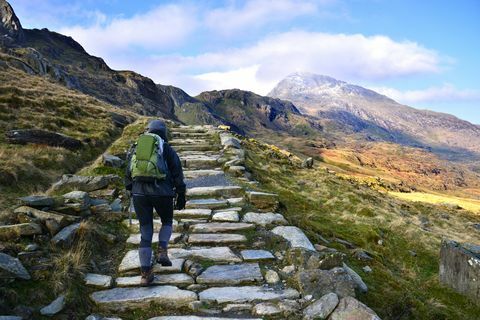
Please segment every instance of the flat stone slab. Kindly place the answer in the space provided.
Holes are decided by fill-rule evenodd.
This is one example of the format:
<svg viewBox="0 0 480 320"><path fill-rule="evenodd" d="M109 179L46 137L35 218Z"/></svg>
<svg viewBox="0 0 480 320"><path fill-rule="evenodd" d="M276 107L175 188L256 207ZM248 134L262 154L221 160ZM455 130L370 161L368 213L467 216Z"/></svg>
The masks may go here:
<svg viewBox="0 0 480 320"><path fill-rule="evenodd" d="M277 213L268 212L266 213L262 213L248 212L243 216L242 221L245 222L254 223L266 227L264 226L275 224L280 225L287 224L287 222L285 218L281 214Z"/></svg>
<svg viewBox="0 0 480 320"><path fill-rule="evenodd" d="M196 233L211 233L222 232L237 231L254 229L255 225L254 224L238 222L239 223L229 222L213 222L209 223L201 224L197 224L190 226L189 231Z"/></svg>
<svg viewBox="0 0 480 320"><path fill-rule="evenodd" d="M76 223L68 226L64 228L54 236L51 240L52 244L57 245L66 246L70 245L74 238L79 227L80 227L80 223Z"/></svg>
<svg viewBox="0 0 480 320"><path fill-rule="evenodd" d="M88 286L107 288L111 287L112 283L112 277L107 275L95 274L91 273L87 273L84 277L85 283Z"/></svg>
<svg viewBox="0 0 480 320"><path fill-rule="evenodd" d="M307 237L302 230L297 227L293 226L278 226L271 230L271 232L282 237L287 240L292 248L301 248L313 251L316 251L313 245Z"/></svg>
<svg viewBox="0 0 480 320"><path fill-rule="evenodd" d="M0 279L11 278L18 278L26 280L30 280L31 279L30 275L18 258L15 258L9 255L0 252Z"/></svg>
<svg viewBox="0 0 480 320"><path fill-rule="evenodd" d="M246 193L248 199L250 203L256 207L261 210L275 210L278 205L278 195L276 194L261 192L255 191L251 191Z"/></svg>
<svg viewBox="0 0 480 320"><path fill-rule="evenodd" d="M148 320L263 320L260 318L234 318L228 317L230 318L218 317L209 317L189 316L162 316L158 317L151 318Z"/></svg>
<svg viewBox="0 0 480 320"><path fill-rule="evenodd" d="M138 234L134 234L130 235L126 242L128 243L135 244L139 244L141 239L141 235L139 232ZM182 236L182 234L180 233L172 233L169 243L176 243ZM152 243L158 243L158 236L154 234L153 238L152 239Z"/></svg>
<svg viewBox="0 0 480 320"><path fill-rule="evenodd" d="M192 208L192 209L197 208L201 208L216 209L226 207L228 206L228 202L227 200L219 199L194 199L187 201L186 206L187 209Z"/></svg>
<svg viewBox="0 0 480 320"><path fill-rule="evenodd" d="M25 214L30 215L42 221L45 221L51 219L56 221L59 225L64 226L69 222L75 222L81 218L76 216L72 216L56 213L48 212L40 210L26 206L22 206L15 209L13 213L21 213Z"/></svg>
<svg viewBox="0 0 480 320"><path fill-rule="evenodd" d="M215 262L241 262L242 260L236 255L233 252L229 247L214 247L210 248L191 248L187 249L181 248L173 248L169 249L169 256L172 258L182 258L186 259L193 258L211 260Z"/></svg>
<svg viewBox="0 0 480 320"><path fill-rule="evenodd" d="M0 226L0 237L6 239L12 239L18 236L31 236L35 235L42 234L42 229L40 225L36 223L30 222L28 223L24 223L9 225L4 225Z"/></svg>
<svg viewBox="0 0 480 320"><path fill-rule="evenodd" d="M297 299L300 295L297 290L289 288L282 290L275 290L271 288L260 286L228 286L226 287L215 287L207 289L199 293L199 297L200 301L222 303L240 303L256 301L276 301L286 299Z"/></svg>
<svg viewBox="0 0 480 320"><path fill-rule="evenodd" d="M156 285L164 285L187 286L195 282L193 278L189 275L184 273L176 273L172 274L155 274L153 284ZM119 287L140 286L141 276L133 276L131 277L120 277L116 279L116 285Z"/></svg>
<svg viewBox="0 0 480 320"><path fill-rule="evenodd" d="M275 256L270 252L265 250L241 250L241 255L244 261L253 261L270 260L274 260Z"/></svg>
<svg viewBox="0 0 480 320"><path fill-rule="evenodd" d="M236 198L231 198L227 199L228 204L232 206L243 206L245 203L245 199L242 197L238 197Z"/></svg>
<svg viewBox="0 0 480 320"><path fill-rule="evenodd" d="M136 232L136 233L140 232L140 228L139 221L138 219L132 219L132 224L130 225L129 219L125 219L124 221L123 219L123 224L129 228L131 232ZM158 232L160 229L162 224L160 219L153 219L154 232ZM182 226L177 223L179 222L175 220L174 219L172 223L173 231L181 231Z"/></svg>
<svg viewBox="0 0 480 320"><path fill-rule="evenodd" d="M195 234L190 234L188 238L188 243L195 244L226 244L246 242L247 238L243 235L239 234L232 234L202 233Z"/></svg>
<svg viewBox="0 0 480 320"><path fill-rule="evenodd" d="M90 297L95 304L103 308L114 311L120 311L135 308L147 307L152 303L153 303L170 308L179 308L187 306L191 302L197 300L197 294L194 292L180 289L174 286L164 285L166 286L158 286L131 288L116 288L92 293Z"/></svg>
<svg viewBox="0 0 480 320"><path fill-rule="evenodd" d="M216 285L237 285L263 281L263 278L260 267L257 263L242 263L244 264L222 265L218 265L209 267L197 277L196 281L201 284Z"/></svg>
<svg viewBox="0 0 480 320"><path fill-rule="evenodd" d="M55 199L52 197L41 195L31 195L33 196L28 196L19 198L19 199L23 205L43 208L46 207L51 207L55 205Z"/></svg>
<svg viewBox="0 0 480 320"><path fill-rule="evenodd" d="M212 211L211 209L185 209L183 210L174 210L174 217L183 218L195 218L193 219L203 218L207 219L211 217Z"/></svg>
<svg viewBox="0 0 480 320"><path fill-rule="evenodd" d="M220 212L228 212L232 211L239 212L243 210L243 209L244 208L236 206L238 207L231 207L219 209L214 210L213 212L214 214Z"/></svg>
<svg viewBox="0 0 480 320"><path fill-rule="evenodd" d="M131 250L126 253L119 266L118 271L120 272L124 272L132 270L136 270L140 268L140 263L138 254L138 250ZM153 267L153 271L159 273L168 273L181 272L183 267L184 259L174 259L173 260L171 256L172 266L170 267L164 267L156 263ZM153 253L152 258L155 257ZM170 252L170 248L169 253L170 256Z"/></svg>
<svg viewBox="0 0 480 320"><path fill-rule="evenodd" d="M197 170L187 170L183 171L185 179L193 179L206 176L217 175L222 174L225 172L223 170L215 169L201 169Z"/></svg>
<svg viewBox="0 0 480 320"><path fill-rule="evenodd" d="M211 196L209 197L219 196L228 197L237 196L241 194L243 190L241 186L212 186L208 187L196 187L187 189L186 195L190 197L195 197L204 196L202 197Z"/></svg>
<svg viewBox="0 0 480 320"><path fill-rule="evenodd" d="M214 214L212 218L213 221L222 222L237 222L240 220L238 212L234 211L222 211Z"/></svg>

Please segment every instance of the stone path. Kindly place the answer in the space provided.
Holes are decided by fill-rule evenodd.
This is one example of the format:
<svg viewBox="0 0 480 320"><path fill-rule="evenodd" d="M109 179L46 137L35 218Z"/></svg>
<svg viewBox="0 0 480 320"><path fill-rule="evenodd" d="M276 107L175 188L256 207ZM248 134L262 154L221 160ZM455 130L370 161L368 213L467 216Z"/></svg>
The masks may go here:
<svg viewBox="0 0 480 320"><path fill-rule="evenodd" d="M167 311L151 319L205 320L212 319L259 319L269 317L298 319L315 317L317 311L325 313L324 301L330 302L328 312L333 312L339 300L336 293L332 293L326 298L319 300L302 314L301 306L310 304L304 293L290 286L288 280L299 266L287 265L286 252L267 246L267 242L277 237L286 248L303 250L303 254L310 252L316 259L309 258L308 263L315 266L324 265L341 268L342 259L335 260L338 255L320 255L301 229L288 225L287 219L275 211L278 207L278 195L245 189L242 185L249 185L244 165L245 153L241 148L241 143L232 134L218 130L211 126L178 126L170 129L174 138L171 142L181 159L188 184L196 186L187 190L187 209L174 211L174 233L170 242L169 254L173 263L173 267L164 267L154 264L155 279L152 286L147 288L140 287L139 265L137 245L140 239L137 220L130 226L131 234L127 241L128 250L119 265L117 277L113 280L114 288L100 290L89 295L100 311L115 313L131 309L142 308L152 303ZM237 183L221 185L211 185L218 181L225 181L230 173L237 177ZM161 220L155 220L155 231L161 227ZM335 285L331 285L331 291L335 291ZM327 279L319 282L331 283Z"/></svg>
<svg viewBox="0 0 480 320"><path fill-rule="evenodd" d="M104 314L107 318L92 316L96 319L119 319L115 316L133 310L159 310L154 319L200 320L217 319L310 319L332 315L339 319L378 319L373 311L352 297L355 287L364 293L368 290L358 274L343 263L344 255L332 249L326 248L318 251L301 229L289 225L283 215L276 212L279 202L278 195L249 189L254 184L245 168L245 153L241 146L241 141L229 133L210 126L177 126L170 128L173 138L170 143L177 151L181 159L188 184L186 209L174 211L174 232L170 241L169 253L173 266L165 267L152 262L155 279L151 287L140 287L138 245L140 241L139 222L135 219L122 221L131 230L115 275L85 274L84 283L91 288L90 298L97 313ZM25 197L22 201L25 206L17 208L16 212L47 221L52 229L57 228L51 242L58 246L68 246L80 226L79 220L91 212L121 212L121 206L118 198L111 204L104 200L90 199L89 194L81 190L66 193L56 212L68 212L72 214L51 213L31 208L55 205L53 198L39 196ZM13 278L29 279L30 275L18 259L0 253L0 272ZM89 177L64 177L68 183L82 186L89 192L113 179L113 176ZM42 232L34 222L0 227L0 234L16 233L23 237ZM53 308L57 314L63 308L65 297L60 296L54 307L48 306L45 315ZM154 230L158 232L162 221L154 219ZM158 240L156 233L153 240L156 246Z"/></svg>

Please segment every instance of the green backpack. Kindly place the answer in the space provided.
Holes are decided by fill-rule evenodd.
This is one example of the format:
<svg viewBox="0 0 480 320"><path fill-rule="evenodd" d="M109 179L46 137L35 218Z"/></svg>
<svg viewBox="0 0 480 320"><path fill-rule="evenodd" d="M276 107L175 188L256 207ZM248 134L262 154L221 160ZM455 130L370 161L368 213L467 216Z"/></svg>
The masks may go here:
<svg viewBox="0 0 480 320"><path fill-rule="evenodd" d="M162 138L155 134L149 133L145 133L139 137L135 145L136 146L135 151L132 156L130 165L131 175L133 179L138 181L153 182L156 180L165 180L167 173L167 167L163 155L163 146L164 142Z"/></svg>

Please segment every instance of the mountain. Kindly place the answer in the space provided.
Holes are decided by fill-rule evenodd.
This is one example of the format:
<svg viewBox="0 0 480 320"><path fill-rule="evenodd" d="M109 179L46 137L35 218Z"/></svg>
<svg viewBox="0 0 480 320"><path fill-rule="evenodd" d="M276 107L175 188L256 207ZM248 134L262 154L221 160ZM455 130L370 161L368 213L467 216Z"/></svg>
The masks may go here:
<svg viewBox="0 0 480 320"><path fill-rule="evenodd" d="M118 107L146 115L159 116L174 118L174 103L170 97L158 88L152 80L131 71L114 71L100 58L89 55L80 44L71 38L45 29L23 29L11 6L4 0L0 0L0 40L0 52L3 53L0 63L6 64L33 75L38 75L57 82L67 87L91 96Z"/></svg>
<svg viewBox="0 0 480 320"><path fill-rule="evenodd" d="M292 101L305 114L334 122L342 130L350 130L358 136L362 136L367 140L376 140L389 141L406 145L428 148L444 156L467 157L480 157L480 126L472 124L448 114L416 109L399 103L374 91L355 85L350 84L327 76L308 73L294 73L282 80L268 95L274 97Z"/></svg>

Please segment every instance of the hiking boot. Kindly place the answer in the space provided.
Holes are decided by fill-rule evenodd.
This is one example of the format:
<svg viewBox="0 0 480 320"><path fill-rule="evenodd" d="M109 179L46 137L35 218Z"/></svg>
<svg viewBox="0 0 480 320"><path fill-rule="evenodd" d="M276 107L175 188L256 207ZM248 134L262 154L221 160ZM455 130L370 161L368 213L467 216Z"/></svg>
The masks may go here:
<svg viewBox="0 0 480 320"><path fill-rule="evenodd" d="M168 256L168 249L164 248L163 248L159 246L158 248L157 255L157 263L161 264L163 266L172 266L172 262L170 260Z"/></svg>
<svg viewBox="0 0 480 320"><path fill-rule="evenodd" d="M154 279L154 274L151 268L149 271L145 272L141 272L141 278L140 285L143 286L147 286L151 285Z"/></svg>

